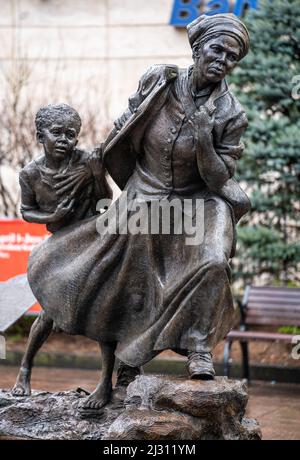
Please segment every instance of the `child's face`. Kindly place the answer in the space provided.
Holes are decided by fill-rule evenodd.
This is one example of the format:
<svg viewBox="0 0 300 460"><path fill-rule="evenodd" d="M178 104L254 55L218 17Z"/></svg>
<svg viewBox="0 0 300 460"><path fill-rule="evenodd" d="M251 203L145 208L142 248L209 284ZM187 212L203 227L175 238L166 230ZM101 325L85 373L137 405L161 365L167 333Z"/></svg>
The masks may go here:
<svg viewBox="0 0 300 460"><path fill-rule="evenodd" d="M44 128L43 130L41 142L43 143L46 153L50 155L54 159L60 161L70 154L76 145L77 143L77 137L78 135L76 129L75 129L73 120L67 117L62 118L58 119L50 125Z"/></svg>

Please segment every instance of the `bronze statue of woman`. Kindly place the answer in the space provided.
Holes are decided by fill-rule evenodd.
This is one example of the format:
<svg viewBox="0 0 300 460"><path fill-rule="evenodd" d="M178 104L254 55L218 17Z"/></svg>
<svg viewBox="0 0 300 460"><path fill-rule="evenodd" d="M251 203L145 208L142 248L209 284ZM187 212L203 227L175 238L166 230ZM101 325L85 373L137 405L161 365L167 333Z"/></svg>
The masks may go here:
<svg viewBox="0 0 300 460"><path fill-rule="evenodd" d="M226 336L233 325L234 306L230 286L229 260L235 253L235 224L249 209L250 201L234 179L235 166L243 151L241 136L248 124L245 112L226 84L225 78L246 55L249 48L249 34L243 23L232 14L218 14L214 16L201 16L188 26L188 36L192 50L194 63L189 69L180 69L171 65L152 66L141 78L137 92L130 98L128 108L118 120L105 143L104 162L112 177L123 191L118 201L125 197L130 200L138 199L149 205L154 201L178 199L204 200L204 235L201 244L186 245L186 234L139 234L121 233L99 235L96 230L97 221L108 218L113 209L99 217L93 217L60 231L33 251L30 259L28 275L32 290L46 312L62 330L72 334L81 334L99 342L103 348L103 373L97 389L85 400L83 408L100 408L109 401L111 390L111 377L115 355L133 371L164 350L169 348L187 356L187 372L191 379L213 379L215 374L212 361L212 351L215 345ZM131 211L121 213L120 220L127 220Z"/></svg>

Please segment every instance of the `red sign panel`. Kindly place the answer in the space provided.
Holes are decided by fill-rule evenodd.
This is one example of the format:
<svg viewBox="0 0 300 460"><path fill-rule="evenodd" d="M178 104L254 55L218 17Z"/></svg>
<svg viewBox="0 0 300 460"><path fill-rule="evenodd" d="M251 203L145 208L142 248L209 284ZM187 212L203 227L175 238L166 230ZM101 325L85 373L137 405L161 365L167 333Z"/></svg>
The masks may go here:
<svg viewBox="0 0 300 460"><path fill-rule="evenodd" d="M50 236L50 234L46 229L45 225L30 223L20 220L0 220L0 281L5 281L17 275L22 274L27 272L27 265L29 255L34 246ZM39 312L41 307L37 304L30 309L31 313Z"/></svg>

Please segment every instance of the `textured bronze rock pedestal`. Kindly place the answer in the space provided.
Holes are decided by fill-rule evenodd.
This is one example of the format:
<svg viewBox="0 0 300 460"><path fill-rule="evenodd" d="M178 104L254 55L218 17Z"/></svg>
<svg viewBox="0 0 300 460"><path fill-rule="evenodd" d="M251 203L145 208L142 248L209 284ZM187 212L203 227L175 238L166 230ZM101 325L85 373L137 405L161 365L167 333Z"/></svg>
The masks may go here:
<svg viewBox="0 0 300 460"><path fill-rule="evenodd" d="M204 440L233 439L238 440L261 439L261 434L258 423L254 420L244 418L248 398L246 386L242 382L220 377L213 381L198 381L162 376L139 376L125 389L114 390L113 399L101 412L85 411L83 416L78 409L78 404L83 396L77 392L51 393L34 391L32 397L14 397L5 391L0 391L0 436L40 439L80 439L125 440Z"/></svg>

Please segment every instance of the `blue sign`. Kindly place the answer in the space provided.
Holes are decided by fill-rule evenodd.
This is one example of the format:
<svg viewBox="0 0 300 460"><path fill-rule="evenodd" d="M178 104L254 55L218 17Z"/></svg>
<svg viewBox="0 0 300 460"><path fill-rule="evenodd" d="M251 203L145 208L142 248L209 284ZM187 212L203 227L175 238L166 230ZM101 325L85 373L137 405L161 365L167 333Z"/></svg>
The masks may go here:
<svg viewBox="0 0 300 460"><path fill-rule="evenodd" d="M258 0L235 0L233 8L231 7L232 3L228 0L212 0L208 1L202 0L174 0L173 9L170 24L179 27L184 27L200 15L201 11L207 15L213 15L219 13L227 13L231 12L238 16L242 16L246 8L251 9L258 9Z"/></svg>

